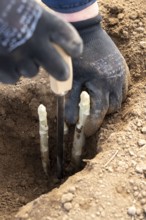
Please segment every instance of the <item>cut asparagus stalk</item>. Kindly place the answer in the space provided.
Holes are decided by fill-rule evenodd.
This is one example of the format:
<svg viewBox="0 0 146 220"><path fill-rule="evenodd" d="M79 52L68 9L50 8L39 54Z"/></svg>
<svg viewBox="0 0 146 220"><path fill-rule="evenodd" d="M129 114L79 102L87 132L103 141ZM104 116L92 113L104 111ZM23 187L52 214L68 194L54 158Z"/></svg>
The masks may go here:
<svg viewBox="0 0 146 220"><path fill-rule="evenodd" d="M89 96L87 92L83 91L81 94L80 98L79 109L79 120L77 124L76 125L75 129L73 145L72 152L72 158L75 163L76 166L79 166L80 164L81 159L82 149L85 143L84 124L85 126L86 119L89 114L90 110L90 100Z"/></svg>
<svg viewBox="0 0 146 220"><path fill-rule="evenodd" d="M49 154L48 139L48 129L47 116L46 107L44 105L40 104L38 108L39 122L39 126L40 142L40 148L42 163L43 169L46 175L48 175L49 158Z"/></svg>

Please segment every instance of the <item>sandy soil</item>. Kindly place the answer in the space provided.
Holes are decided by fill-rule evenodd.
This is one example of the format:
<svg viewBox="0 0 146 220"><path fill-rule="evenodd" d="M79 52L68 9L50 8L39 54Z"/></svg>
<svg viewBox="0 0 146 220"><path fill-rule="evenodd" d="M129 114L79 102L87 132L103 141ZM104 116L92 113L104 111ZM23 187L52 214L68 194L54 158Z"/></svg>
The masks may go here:
<svg viewBox="0 0 146 220"><path fill-rule="evenodd" d="M49 88L49 82L44 71L40 71L40 75L34 79L23 79L15 86L8 86L0 85L0 159L1 163L0 170L0 193L1 197L0 206L0 220L9 220L13 219L22 220L79 220L84 219L88 220L95 219L100 220L104 219L109 220L139 220L146 219L146 110L146 43L146 4L145 0L116 1L104 0L99 3L103 16L104 26L119 48L126 59L131 73L131 84L129 90L128 96L120 111L107 117L98 133L92 139L88 140L84 152L83 158L86 158L86 166L82 171L64 179L60 185L52 176L48 180L44 174L41 163L39 147L38 121L37 110L38 105L42 103L46 105L48 113L50 143L51 175L55 170L55 149L56 137L55 133L56 125L55 109L56 107L55 98ZM66 167L70 160L71 140L69 136L66 148ZM96 156L95 155L96 149L102 149ZM18 209L22 207L18 213Z"/></svg>

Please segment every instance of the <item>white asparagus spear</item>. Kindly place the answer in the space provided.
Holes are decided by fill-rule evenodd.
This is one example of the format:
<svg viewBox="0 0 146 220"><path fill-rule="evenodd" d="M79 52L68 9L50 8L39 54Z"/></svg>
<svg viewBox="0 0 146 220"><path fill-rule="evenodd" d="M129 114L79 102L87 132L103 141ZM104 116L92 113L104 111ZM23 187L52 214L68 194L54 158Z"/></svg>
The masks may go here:
<svg viewBox="0 0 146 220"><path fill-rule="evenodd" d="M44 105L40 104L38 108L39 122L39 126L40 142L40 148L42 163L43 168L46 175L48 175L49 158L49 154L48 139L48 129L47 116L46 107Z"/></svg>
<svg viewBox="0 0 146 220"><path fill-rule="evenodd" d="M72 158L74 162L75 162L78 167L81 159L82 149L85 143L84 124L85 126L86 119L90 112L90 98L87 92L84 91L81 93L79 107L79 120L77 124L76 125L74 136L73 146L72 151Z"/></svg>

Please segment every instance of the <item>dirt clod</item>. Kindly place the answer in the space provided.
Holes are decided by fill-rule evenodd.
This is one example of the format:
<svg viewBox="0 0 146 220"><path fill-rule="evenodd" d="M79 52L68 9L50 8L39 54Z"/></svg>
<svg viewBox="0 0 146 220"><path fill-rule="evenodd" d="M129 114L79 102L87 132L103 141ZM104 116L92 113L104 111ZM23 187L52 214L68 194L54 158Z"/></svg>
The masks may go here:
<svg viewBox="0 0 146 220"><path fill-rule="evenodd" d="M65 204L64 202L64 208L66 211L70 211L72 208L72 204L70 202L66 202Z"/></svg>
<svg viewBox="0 0 146 220"><path fill-rule="evenodd" d="M63 195L61 199L61 201L64 205L64 203L72 201L74 196L72 193L67 193Z"/></svg>

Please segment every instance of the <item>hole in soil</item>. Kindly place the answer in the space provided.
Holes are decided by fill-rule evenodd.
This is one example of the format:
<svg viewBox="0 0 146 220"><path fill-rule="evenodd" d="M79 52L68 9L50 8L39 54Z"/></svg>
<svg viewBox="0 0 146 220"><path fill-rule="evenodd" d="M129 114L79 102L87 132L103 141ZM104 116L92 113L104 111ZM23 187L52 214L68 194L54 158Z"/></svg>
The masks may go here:
<svg viewBox="0 0 146 220"><path fill-rule="evenodd" d="M22 87L18 92L16 91L14 96L8 88L7 94L0 95L0 100L2 104L0 107L0 159L1 163L0 170L0 193L1 197L0 210L0 219L8 220L13 218L20 207L37 198L42 194L49 192L52 188L56 187L61 183L55 182L54 178L52 177L48 180L44 173L41 162L39 140L39 126L37 112L37 108L41 102L46 106L49 117L49 143L50 149L51 171L52 175L56 169L56 161L54 156L56 152L55 148L56 144L56 123L54 111L55 101L53 96L49 98L52 99L52 106L49 106L44 95L41 101L36 89L34 94L34 90L27 87L27 91L23 99L21 95ZM83 153L83 157L89 159L94 157L97 152L96 149L96 136L88 139ZM66 140L65 151L65 168L69 165L70 161L72 144L72 140L74 129L72 126ZM63 182L70 174L67 172ZM25 88L23 88L23 92L25 93ZM85 162L81 168L84 168Z"/></svg>

